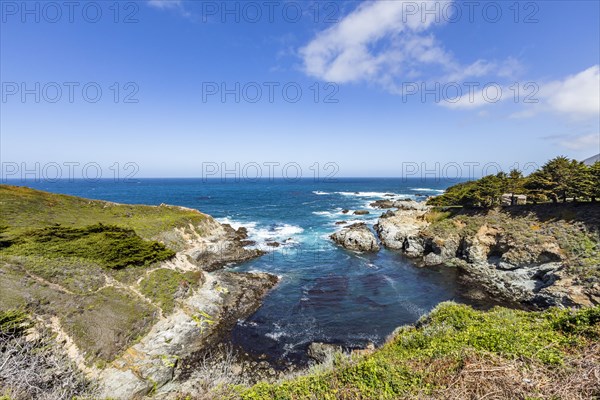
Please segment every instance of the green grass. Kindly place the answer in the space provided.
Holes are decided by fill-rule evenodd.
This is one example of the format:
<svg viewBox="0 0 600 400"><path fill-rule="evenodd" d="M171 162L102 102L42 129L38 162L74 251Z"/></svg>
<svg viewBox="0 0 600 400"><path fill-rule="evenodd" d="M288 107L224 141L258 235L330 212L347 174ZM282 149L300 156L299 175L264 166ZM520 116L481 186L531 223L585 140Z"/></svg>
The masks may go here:
<svg viewBox="0 0 600 400"><path fill-rule="evenodd" d="M169 269L162 268L151 272L140 284L140 292L160 306L165 313L170 313L174 308L177 295L185 297L193 287L197 287L198 283L202 276L200 272L187 272L183 273Z"/></svg>
<svg viewBox="0 0 600 400"><path fill-rule="evenodd" d="M427 213L424 216L425 221L431 223L444 221L452 216L452 212L450 211L444 211L432 209Z"/></svg>
<svg viewBox="0 0 600 400"><path fill-rule="evenodd" d="M169 309L173 305L167 300L180 276L172 277L163 282L161 273L149 275L153 278L145 281L146 286L157 288L156 306L146 302L133 291L122 288L120 284L133 286L147 268L172 257L185 238L173 231L178 228L191 235L201 235L213 219L197 211L168 206L123 205L43 192L23 187L0 185L0 312L21 307L36 315L53 315L59 317L62 328L71 336L89 364L110 362L145 334L152 326L159 314L157 306ZM183 279L193 283L193 277L183 274ZM119 282L113 285L111 278Z"/></svg>
<svg viewBox="0 0 600 400"><path fill-rule="evenodd" d="M31 326L31 321L27 313L21 309L9 309L4 311L0 310L0 338L5 335L20 335L27 329Z"/></svg>
<svg viewBox="0 0 600 400"><path fill-rule="evenodd" d="M13 238L12 245L2 250L2 254L26 256L36 256L48 258L75 258L98 263L105 267L113 269L124 268L128 266L147 266L173 257L175 253L160 243L143 240L131 229L108 225L97 224L79 228L56 226L41 228L27 231Z"/></svg>
<svg viewBox="0 0 600 400"><path fill-rule="evenodd" d="M156 319L156 309L128 291L113 287L107 287L91 295L77 296L77 303L73 304L70 297L65 299L63 304L59 304L56 311L65 330L73 339L77 345L84 353L89 364L100 362L111 362L127 348L131 346L149 331ZM55 308L55 304L49 304L47 308Z"/></svg>
<svg viewBox="0 0 600 400"><path fill-rule="evenodd" d="M207 219L207 216L195 210L166 206L126 205L86 199L67 195L55 194L18 186L0 185L0 227L5 227L5 235L12 236L36 228L40 228L59 224L65 227L81 228L99 223L107 225L116 225L135 230L138 235L145 239L152 239L161 233L179 227L186 227L191 224L196 225Z"/></svg>
<svg viewBox="0 0 600 400"><path fill-rule="evenodd" d="M560 369L564 358L573 351L591 340L597 340L600 329L600 307L579 311L553 309L543 312L529 312L498 308L486 312L476 311L467 306L450 303L442 303L416 327L402 327L393 339L373 354L365 357L356 357L351 361L343 361L340 357L331 370L274 384L260 383L249 389L237 387L231 398L253 399L339 399L393 399L417 393L430 394L442 388L437 384L438 378L429 366L440 362L448 369L442 373L450 373L461 367L466 354L493 355L509 360L527 360Z"/></svg>

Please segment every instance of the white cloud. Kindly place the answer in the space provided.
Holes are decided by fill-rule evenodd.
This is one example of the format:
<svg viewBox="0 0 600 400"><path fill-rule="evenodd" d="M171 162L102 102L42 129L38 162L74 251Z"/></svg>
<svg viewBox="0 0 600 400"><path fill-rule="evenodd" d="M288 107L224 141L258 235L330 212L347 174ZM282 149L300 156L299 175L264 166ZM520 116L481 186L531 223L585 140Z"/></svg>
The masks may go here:
<svg viewBox="0 0 600 400"><path fill-rule="evenodd" d="M531 100L538 101L534 103L524 103L525 108L511 114L510 118L530 118L542 113L551 113L571 119L581 121L598 120L600 116L600 65L596 65L562 79L536 84L538 88L537 93L532 93Z"/></svg>
<svg viewBox="0 0 600 400"><path fill-rule="evenodd" d="M518 69L518 62L513 58L501 63L484 60L477 60L470 64L465 65L457 61L454 56L443 47L433 35L426 32L434 26L442 24L449 17L443 12L454 0L428 0L420 2L401 0L399 1L367 1L360 4L357 8L342 19L338 24L318 33L309 43L300 49L299 53L303 60L304 70L308 75L324 80L340 83L359 82L377 83L392 93L401 93L400 84L417 78L426 81L450 82L492 74L505 77ZM437 13L430 12L437 9Z"/></svg>
<svg viewBox="0 0 600 400"><path fill-rule="evenodd" d="M596 65L579 73L569 76L563 80L550 82L541 86L540 91L540 96L552 110L575 117L583 117L596 116L600 115L600 66Z"/></svg>
<svg viewBox="0 0 600 400"><path fill-rule="evenodd" d="M557 143L562 147L573 150L588 150L595 152L600 149L600 132L595 134L590 134L578 136L570 136L562 139Z"/></svg>
<svg viewBox="0 0 600 400"><path fill-rule="evenodd" d="M486 105L499 103L509 98L507 94L509 90L507 87L503 87L499 85L487 85L479 89L474 89L469 87L465 87L461 95L455 99L445 99L439 104L447 108L454 109L473 109L482 107Z"/></svg>
<svg viewBox="0 0 600 400"><path fill-rule="evenodd" d="M153 7L161 9L174 9L179 8L183 5L181 0L148 0L148 4Z"/></svg>

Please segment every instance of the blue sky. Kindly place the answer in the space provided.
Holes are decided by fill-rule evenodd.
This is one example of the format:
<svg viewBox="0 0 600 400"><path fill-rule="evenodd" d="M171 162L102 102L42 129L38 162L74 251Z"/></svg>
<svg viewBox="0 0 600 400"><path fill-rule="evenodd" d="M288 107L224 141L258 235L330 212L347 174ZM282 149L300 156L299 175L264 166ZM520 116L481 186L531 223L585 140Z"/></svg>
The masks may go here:
<svg viewBox="0 0 600 400"><path fill-rule="evenodd" d="M429 1L424 11L422 1L343 1L223 2L157 0L134 2L82 2L70 11L65 2L2 2L0 67L2 86L0 155L4 174L12 167L35 169L35 163L98 163L105 177L112 177L109 166L131 162L139 166L136 177L200 177L209 162L230 169L256 163L299 163L305 176L312 176L310 165L336 163L338 176L401 176L409 164L440 171L449 163L481 163L475 170L480 175L485 163L497 163L503 168L541 162L560 154L583 159L600 152L600 2L591 1L486 2ZM233 92L221 97L223 86ZM97 87L103 91L94 103ZM293 102L298 87L303 93ZM423 88L431 90L423 99Z"/></svg>

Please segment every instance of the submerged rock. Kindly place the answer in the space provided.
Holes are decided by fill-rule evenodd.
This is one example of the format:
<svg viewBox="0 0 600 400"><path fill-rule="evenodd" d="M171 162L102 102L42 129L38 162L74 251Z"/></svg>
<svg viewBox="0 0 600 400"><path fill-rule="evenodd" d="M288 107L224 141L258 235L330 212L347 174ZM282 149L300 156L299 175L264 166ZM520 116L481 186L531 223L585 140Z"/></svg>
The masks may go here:
<svg viewBox="0 0 600 400"><path fill-rule="evenodd" d="M365 223L356 223L345 228L329 236L332 240L345 248L350 250L376 252L380 249L375 236L367 226Z"/></svg>

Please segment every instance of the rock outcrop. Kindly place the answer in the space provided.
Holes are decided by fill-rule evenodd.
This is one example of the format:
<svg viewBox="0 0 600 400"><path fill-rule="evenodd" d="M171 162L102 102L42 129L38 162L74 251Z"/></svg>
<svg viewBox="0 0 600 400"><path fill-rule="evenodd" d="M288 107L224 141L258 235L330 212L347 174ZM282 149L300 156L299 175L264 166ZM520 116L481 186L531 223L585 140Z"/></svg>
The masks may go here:
<svg viewBox="0 0 600 400"><path fill-rule="evenodd" d="M227 272L207 273L207 281L193 295L185 299L172 314L158 321L144 337L99 374L104 396L116 399L127 399L139 397L159 388L171 381L179 379L185 371L182 367L191 356L196 352L218 343L226 333L234 327L238 319L246 318L258 308L262 298L277 282L277 278L271 275L259 273L247 274L239 274Z"/></svg>
<svg viewBox="0 0 600 400"><path fill-rule="evenodd" d="M479 214L460 215L454 218L441 216L418 202L395 202L395 206L399 206L397 211L388 211L381 216L375 228L383 245L391 249L399 250L422 265L431 266L444 264L457 266L465 272L466 278L495 298L529 307L542 308L553 305L573 306L578 305L591 305L600 303L600 286L596 289L584 289L581 283L575 284L568 267L574 256L568 257L559 242L564 235L560 230L574 223L563 220L560 226L545 227L543 222L528 214L513 217L499 210L483 211ZM574 228L574 234L581 234Z"/></svg>
<svg viewBox="0 0 600 400"><path fill-rule="evenodd" d="M347 249L357 251L375 252L380 250L376 237L367 226L365 223L357 223L344 228L329 237L335 242Z"/></svg>
<svg viewBox="0 0 600 400"><path fill-rule="evenodd" d="M426 221L422 218L429 208L414 201L398 201L393 204L399 209L395 212L389 211L380 218L378 222L374 227L380 239L384 246L391 249L402 250L410 257L418 257L422 255L423 250L423 245L422 240L419 235L421 230L427 226Z"/></svg>
<svg viewBox="0 0 600 400"><path fill-rule="evenodd" d="M160 267L181 271L204 271L201 286L185 298L179 300L175 309L171 314L162 317L140 341L126 350L123 355L114 360L108 368L96 372L105 397L125 400L145 395L172 381L180 379L186 374L181 367L194 353L219 343L240 319L246 318L257 310L263 297L279 281L276 276L263 273L237 273L220 271L225 265L245 261L265 254L258 249L246 249L247 233L246 228L233 229L229 224L220 224L209 216L200 229L193 227L178 230L176 234L180 236L177 240L181 248L174 259L163 263Z"/></svg>
<svg viewBox="0 0 600 400"><path fill-rule="evenodd" d="M327 361L327 360L331 360L336 352L342 352L343 350L341 346L327 343L318 342L314 342L309 345L307 352L308 357L314 361L318 363L323 363Z"/></svg>
<svg viewBox="0 0 600 400"><path fill-rule="evenodd" d="M368 210L358 210L353 212L354 215L366 215L370 213Z"/></svg>

